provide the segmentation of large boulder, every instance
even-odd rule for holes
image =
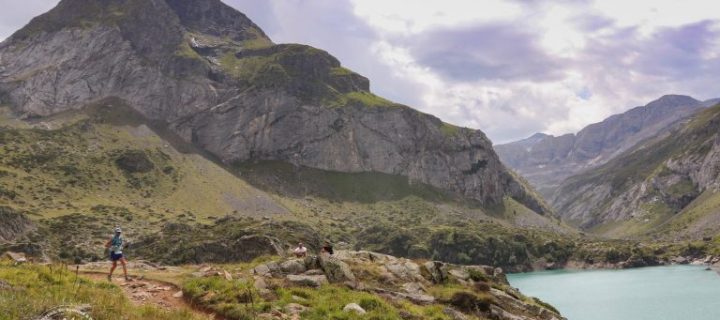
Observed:
[[[387,270],[397,277],[404,280],[409,281],[423,280],[421,272],[420,266],[412,261],[405,259],[399,259],[399,260],[388,263],[384,265]]]
[[[356,281],[356,277],[348,265],[344,262],[334,257],[330,256],[322,256],[320,260],[321,267],[330,282],[335,283],[341,283],[347,281]]]
[[[385,263],[395,261],[399,259],[393,256],[375,252],[367,251],[336,250],[334,257],[344,261],[359,261],[366,262]]]
[[[345,305],[343,309],[344,312],[353,312],[361,315],[366,313],[366,312],[361,306],[356,303],[350,303],[346,305]]]
[[[253,270],[254,274],[255,274],[266,277],[271,277],[280,273],[280,266],[275,262],[269,262],[269,263],[257,265]]]
[[[292,259],[283,262],[279,264],[280,269],[283,273],[290,274],[299,274],[303,273],[307,270],[304,259]]]
[[[447,281],[449,276],[448,275],[448,267],[445,263],[437,261],[429,261],[423,264],[423,273],[427,279],[437,284],[443,283]]]
[[[311,275],[287,275],[287,281],[293,285],[299,286],[318,287],[328,283],[328,278],[324,275],[313,276]]]
[[[318,256],[308,256],[304,258],[304,265],[307,270],[319,269],[321,268],[320,259]]]

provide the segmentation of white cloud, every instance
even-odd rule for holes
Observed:
[[[355,13],[366,21],[379,34],[374,50],[380,63],[386,64],[405,81],[414,82],[424,87],[422,104],[415,106],[450,122],[484,130],[495,142],[504,142],[528,136],[536,131],[558,134],[577,131],[586,125],[669,93],[693,94],[698,98],[709,98],[720,93],[712,91],[712,76],[703,75],[702,80],[687,81],[683,69],[691,66],[673,65],[682,62],[716,73],[720,72],[716,66],[693,58],[682,60],[670,51],[684,50],[682,42],[667,31],[707,20],[717,20],[720,16],[701,1],[597,1],[593,2],[549,1],[522,2],[466,1],[430,1],[408,6],[406,1],[382,0],[354,0]],[[536,43],[523,49],[541,48],[543,54],[562,63],[559,71],[562,77],[533,80],[531,75],[518,78],[499,72],[496,78],[481,77],[477,79],[451,78],[441,75],[444,71],[442,63],[425,64],[416,55],[424,50],[409,50],[410,45],[429,33],[444,29],[445,36],[452,37],[469,26],[485,26],[497,25],[520,32],[533,34],[527,41]],[[500,41],[478,33],[475,39],[462,38],[467,47],[450,48],[444,58],[449,60],[456,53],[473,47],[473,43],[509,46],[498,53],[510,53],[516,48],[522,50],[521,45],[510,43],[522,37],[510,37]],[[702,59],[707,61],[720,57],[720,41],[714,38],[701,43]],[[526,62],[522,54],[512,55],[516,62],[503,68],[508,70]],[[671,42],[654,53],[650,47],[658,48],[663,40]],[[444,59],[442,55],[434,54],[435,61]],[[486,47],[484,51],[494,51],[496,47]],[[476,60],[489,57],[481,54]],[[490,55],[497,61],[504,58]],[[457,69],[457,64],[445,66]]]
[[[482,22],[486,23],[511,20],[519,17],[523,12],[521,5],[512,1],[494,0],[427,0],[422,2],[403,0],[351,0],[354,7],[354,12],[371,26],[383,32],[409,35],[423,32],[433,28],[440,28],[455,27]]]
[[[2,2],[0,6],[0,41],[1,41],[10,36],[14,32],[26,24],[35,16],[47,11],[56,5],[60,0],[1,0]]]

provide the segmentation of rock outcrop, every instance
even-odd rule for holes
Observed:
[[[674,95],[666,95],[644,106],[634,108],[621,114],[614,115],[598,123],[589,125],[576,134],[567,134],[558,137],[539,133],[523,140],[495,146],[496,150],[504,163],[524,176],[546,199],[550,199],[558,186],[567,178],[582,171],[602,165],[646,139],[665,133],[682,120],[705,108],[705,104],[688,96]]]
[[[0,99],[25,118],[46,116],[95,104],[108,104],[106,99],[113,98],[135,109],[148,119],[166,124],[172,131],[229,164],[248,161],[277,160],[324,170],[348,172],[379,172],[402,176],[474,199],[485,205],[498,205],[505,196],[511,196],[540,214],[549,210],[503,167],[486,136],[482,132],[449,125],[434,117],[372,95],[366,78],[342,67],[339,61],[324,51],[301,45],[276,45],[248,18],[217,0],[62,0],[55,9],[36,18],[0,45]]]
[[[36,228],[34,224],[27,216],[8,207],[0,207],[0,243],[7,242],[14,242]]]
[[[311,260],[321,260],[322,269],[312,269],[302,272],[289,272],[280,266],[299,263],[297,259],[273,261],[257,266],[253,269],[255,286],[266,291],[267,283],[272,283],[276,286],[320,288],[329,284],[340,283],[351,290],[373,294],[399,305],[405,302],[420,306],[441,305],[443,313],[455,319],[471,319],[475,317],[495,319],[532,320],[560,320],[564,318],[555,311],[531,298],[525,297],[518,291],[510,286],[501,270],[490,266],[461,266],[438,261],[421,263],[411,260],[368,251],[352,251],[338,250],[334,256],[321,256]],[[374,307],[373,303],[368,303],[366,298],[364,306],[361,301],[344,304],[342,311],[363,314],[367,312],[363,306]],[[382,270],[391,273],[394,281],[387,281]],[[293,298],[299,301],[303,301],[301,297]]]

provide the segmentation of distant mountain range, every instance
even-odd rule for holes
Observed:
[[[645,235],[696,238],[715,234],[720,228],[720,198],[718,193],[720,166],[720,106],[708,107],[720,101],[716,99],[701,102],[690,97],[673,95],[663,97],[646,105],[586,127],[577,134],[558,137],[537,134],[527,139],[495,147],[504,162],[527,177],[530,182],[543,192],[557,213],[567,222],[604,235],[618,237]]]
[[[566,219],[603,234],[614,236],[632,236],[648,234],[663,238],[689,238],[714,237],[720,230],[720,154],[720,104],[695,114],[670,131],[642,142],[604,165],[565,180],[555,193],[551,201]]]
[[[576,134],[567,134],[558,137],[539,133],[523,140],[494,146],[496,151],[504,163],[525,177],[545,198],[550,199],[558,186],[567,178],[582,171],[602,165],[645,139],[656,136],[673,128],[677,123],[712,103],[712,100],[704,103],[688,96],[676,95],[666,95],[644,106],[634,108],[624,113],[612,116],[598,123],[588,125]]]

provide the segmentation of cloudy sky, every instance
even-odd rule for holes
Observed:
[[[720,13],[706,0],[646,0],[642,1],[612,0],[423,0],[224,0],[229,4],[247,14],[277,43],[293,42],[309,44],[326,50],[339,58],[344,65],[370,78],[373,92],[435,115],[448,122],[485,131],[496,144],[523,138],[537,132],[556,134],[574,132],[588,124],[670,93],[687,94],[699,99],[720,98]],[[55,5],[58,0],[1,0],[4,6],[0,12],[0,39],[7,37],[31,18]]]

